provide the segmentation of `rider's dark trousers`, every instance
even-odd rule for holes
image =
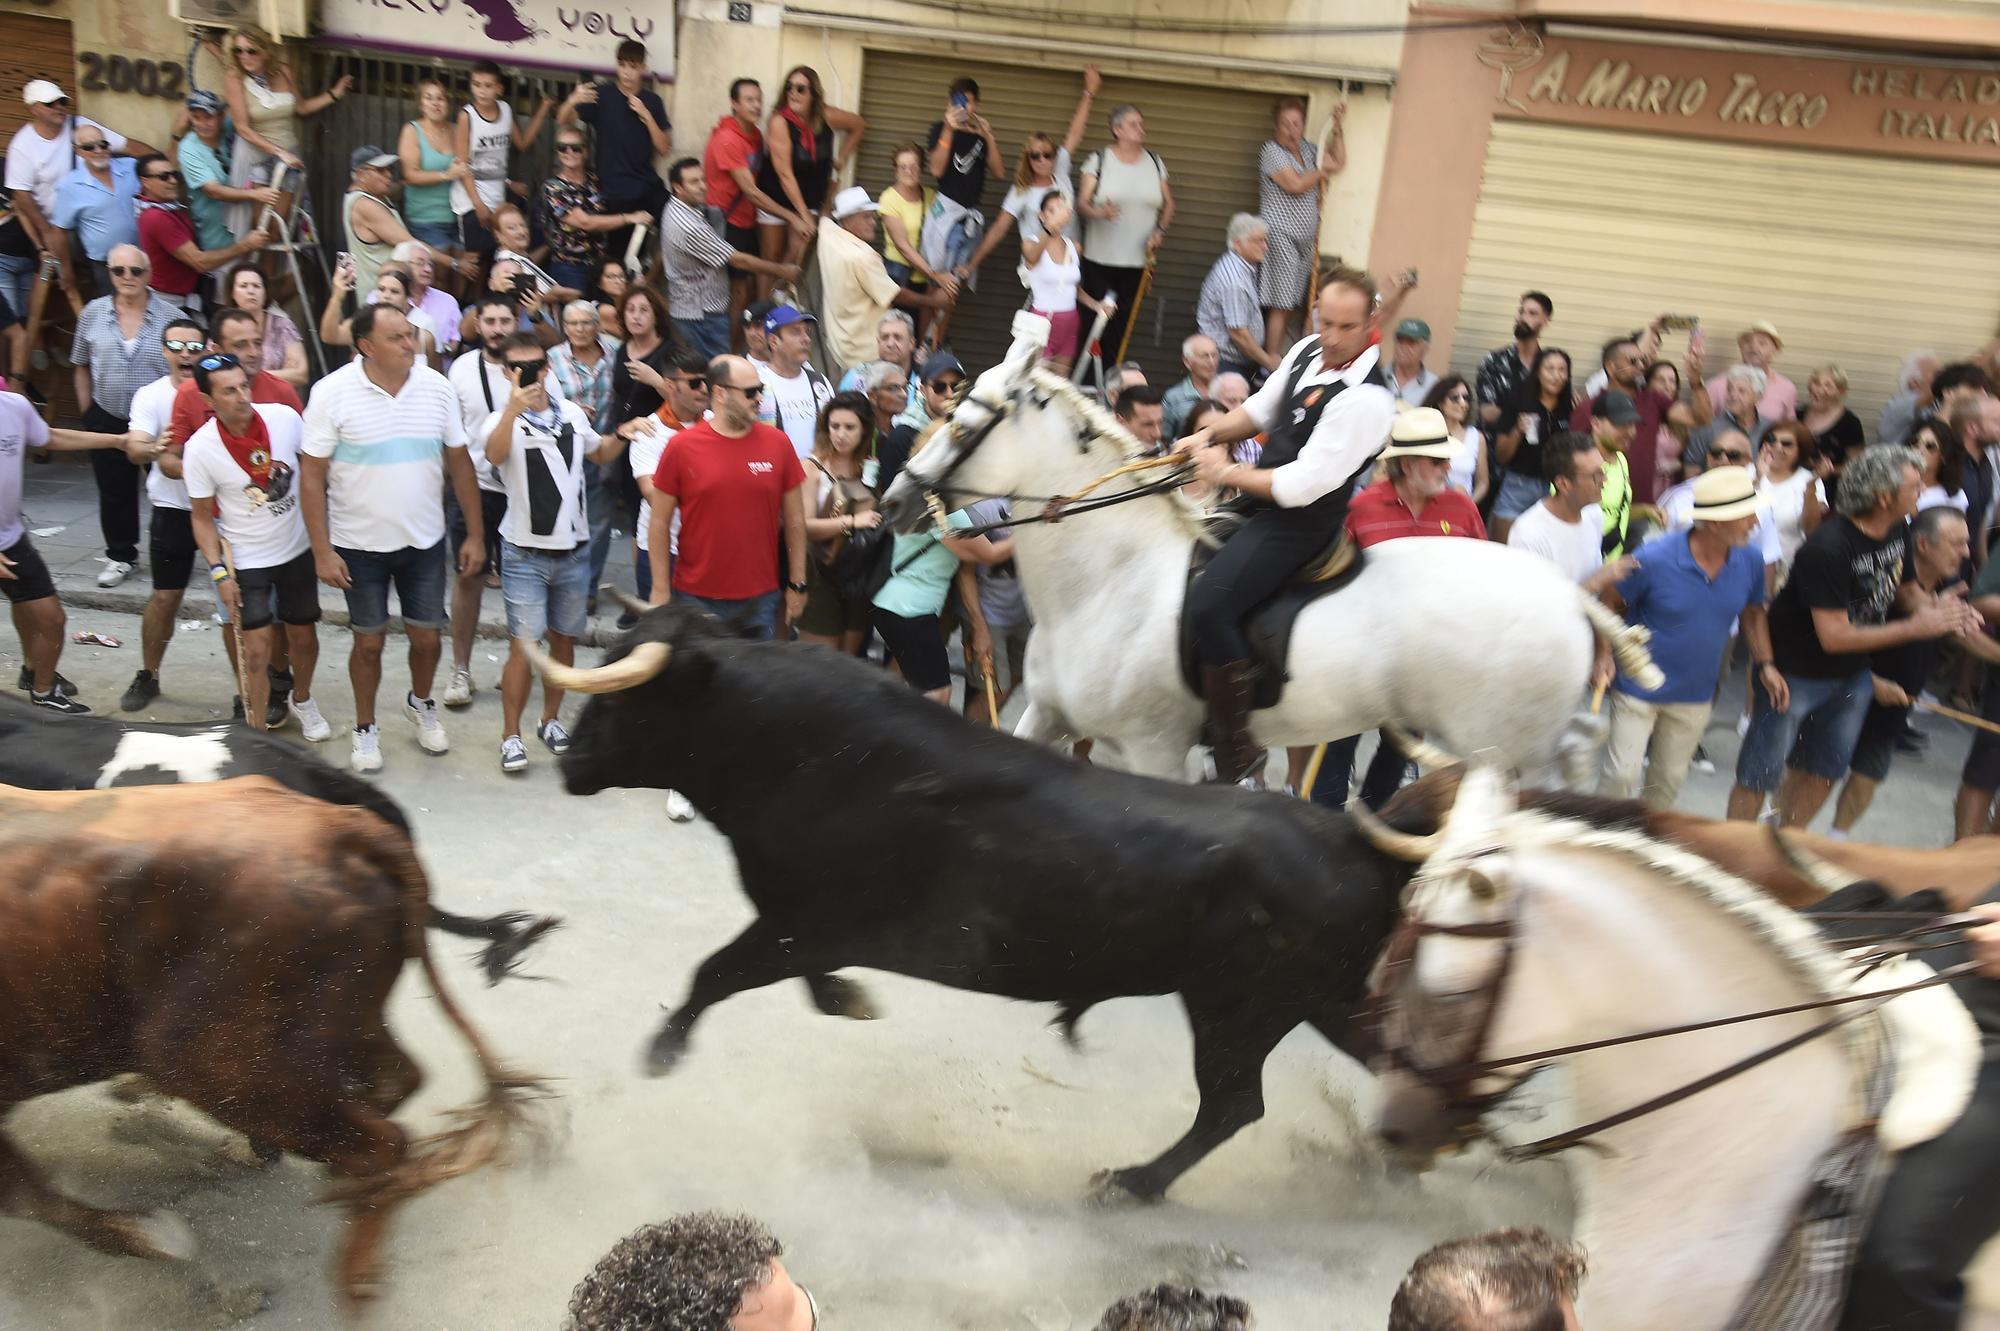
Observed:
[[[1957,1331],[1965,1304],[1961,1274],[1980,1248],[2000,1230],[2000,981],[1974,977],[1953,984],[1981,1031],[1983,1058],[1972,1101],[1958,1122],[1941,1136],[1907,1151],[1894,1166],[1871,1229],[1859,1253],[1841,1331]],[[1939,969],[1966,958],[1963,947],[1930,954]],[[2000,888],[1983,898],[1988,902],[2000,901]]]
[[[1201,665],[1217,666],[1250,661],[1252,653],[1242,623],[1251,610],[1277,593],[1308,560],[1325,549],[1340,532],[1347,505],[1347,487],[1343,485],[1334,504],[1332,496],[1300,509],[1257,508],[1208,563],[1194,583],[1187,600],[1186,613],[1190,616],[1197,658]]]

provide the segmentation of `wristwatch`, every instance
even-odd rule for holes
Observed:
[[[803,582],[796,582],[788,579],[785,583],[786,589],[793,592],[804,593],[808,591],[808,585]]]

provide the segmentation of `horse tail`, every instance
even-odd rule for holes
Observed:
[[[1594,596],[1579,591],[1585,613],[1595,635],[1607,641],[1619,669],[1641,688],[1651,690],[1660,688],[1665,682],[1663,674],[1654,663],[1646,646],[1651,632],[1643,626],[1628,624]]]

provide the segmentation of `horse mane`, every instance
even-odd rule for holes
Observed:
[[[1615,825],[1616,820],[1633,817],[1632,802],[1550,794],[1547,807],[1532,807],[1507,815],[1503,822],[1510,844],[1539,848],[1596,850],[1624,858],[1688,891],[1743,926],[1772,952],[1786,971],[1805,984],[1813,999],[1833,998],[1847,993],[1851,982],[1834,952],[1810,921],[1743,879],[1699,855],[1656,837],[1641,825]],[[1848,1119],[1855,1124],[1874,1115],[1877,1073],[1890,1055],[1885,1019],[1872,1012],[1835,1027],[1829,1034],[1838,1039],[1855,1074],[1849,1084]],[[1570,816],[1553,809],[1573,801],[1580,816]],[[1643,825],[1645,810],[1638,805],[1637,815]],[[1431,875],[1429,865],[1419,875]]]
[[[1141,442],[1125,428],[1105,406],[1090,397],[1069,380],[1036,364],[1025,371],[1021,379],[1065,406],[1082,425],[1084,439],[1105,438],[1116,446],[1124,462],[1145,460],[1157,455],[1157,450]],[[1194,539],[1211,545],[1217,543],[1208,528],[1203,510],[1179,490],[1175,489],[1165,493],[1179,522]]]

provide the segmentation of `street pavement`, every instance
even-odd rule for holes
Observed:
[[[819,1297],[827,1325],[888,1331],[1086,1331],[1116,1296],[1160,1280],[1190,1281],[1244,1296],[1267,1328],[1379,1328],[1400,1273],[1431,1242],[1505,1223],[1569,1224],[1569,1192],[1560,1162],[1507,1168],[1479,1155],[1415,1180],[1390,1168],[1368,1139],[1369,1079],[1311,1033],[1293,1032],[1265,1069],[1268,1115],[1192,1172],[1158,1208],[1094,1210],[1083,1201],[1093,1171],[1147,1159],[1183,1131],[1195,1107],[1185,1020],[1172,999],[1122,1000],[1093,1010],[1073,1051],[1048,1026],[1050,1010],[867,973],[883,1017],[863,1024],[818,1016],[797,984],[738,996],[706,1016],[684,1067],[662,1081],[640,1076],[639,1055],[697,962],[748,922],[727,843],[704,822],[669,823],[658,792],[614,791],[583,801],[563,792],[554,760],[532,740],[529,771],[507,777],[497,767],[499,639],[476,644],[473,706],[447,715],[451,753],[426,756],[392,705],[405,680],[401,639],[391,638],[383,685],[383,788],[409,810],[438,903],[458,912],[557,911],[568,922],[531,960],[539,980],[487,989],[455,940],[439,947],[439,962],[458,1001],[505,1060],[556,1079],[564,1132],[545,1160],[447,1183],[403,1209],[391,1233],[389,1289],[369,1317],[374,1327],[544,1331],[558,1325],[572,1285],[621,1234],[690,1206],[740,1208],[764,1217],[787,1244],[786,1263]],[[194,1270],[104,1256],[40,1226],[0,1219],[0,1331],[217,1327],[262,1300],[243,1327],[330,1330],[348,1325],[325,1278],[340,1233],[337,1213],[315,1204],[323,1171],[293,1157],[262,1173],[216,1162],[217,1128],[185,1109],[131,1108],[87,1087],[28,1103],[8,1123],[15,1140],[60,1186],[92,1201],[173,1208],[202,1244]],[[87,467],[65,477],[60,463],[31,471],[28,511],[62,586],[71,628],[118,636],[121,648],[66,644],[61,668],[107,713],[137,667],[142,572],[112,595],[94,588],[95,506]],[[1933,716],[1927,753],[1903,757],[1860,831],[1889,844],[1942,845],[1967,732]],[[392,997],[391,1022],[429,1078],[398,1119],[420,1132],[474,1092],[470,1062],[413,974]],[[168,654],[153,720],[225,717],[232,689],[220,636],[198,588]],[[336,734],[321,756],[346,761],[348,634],[325,627],[319,697]],[[1737,737],[1720,721],[1708,737],[1719,771],[1693,775],[1682,805],[1719,815]],[[11,685],[21,659],[12,635],[0,635],[0,679]],[[798,832],[797,811],[771,810],[773,835]]]

